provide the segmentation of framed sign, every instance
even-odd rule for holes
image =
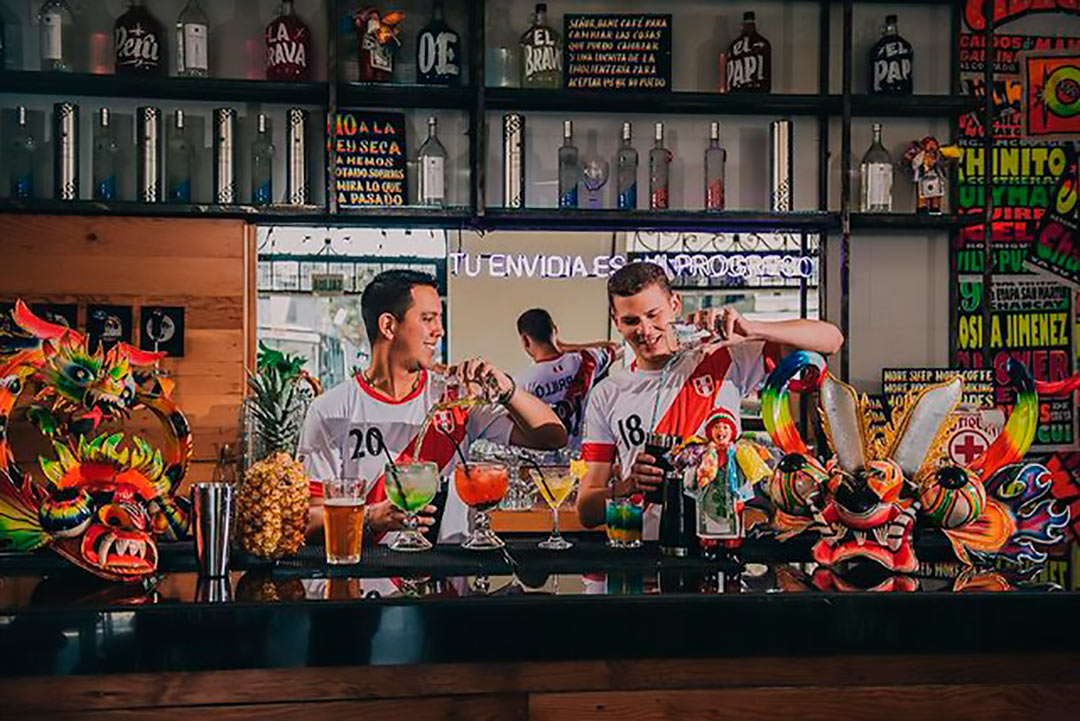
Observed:
[[[337,159],[333,187],[339,207],[349,209],[406,205],[406,132],[405,119],[403,113],[385,113],[340,109],[331,120],[335,124],[336,138],[332,151]]]
[[[76,329],[78,325],[78,306],[74,304],[38,303],[30,304],[30,310],[37,316],[42,319],[54,324],[69,327],[67,328]]]
[[[904,394],[949,381],[957,375],[964,379],[964,391],[961,403],[978,408],[994,408],[994,371],[989,369],[914,368],[883,368],[882,373],[882,383],[883,395],[891,408],[895,408]]]
[[[672,16],[660,14],[565,14],[564,19],[564,84],[567,89],[654,92],[672,91]]]
[[[99,344],[107,351],[119,342],[132,343],[133,333],[132,323],[133,311],[132,306],[108,305],[100,305],[92,304],[87,306],[87,331],[89,346],[92,351],[96,350]]]
[[[148,351],[165,351],[169,357],[182,357],[184,353],[184,307],[154,306],[142,306],[140,310],[140,349]]]

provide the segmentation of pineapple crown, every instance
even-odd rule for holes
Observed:
[[[306,360],[299,356],[291,356],[269,348],[260,343],[256,372],[248,374],[248,386],[251,393],[249,400],[255,433],[261,442],[266,456],[281,451],[291,456],[295,450],[306,407],[312,395],[308,390],[308,381],[302,367]]]

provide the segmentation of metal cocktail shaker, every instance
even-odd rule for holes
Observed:
[[[192,486],[192,506],[196,556],[200,575],[210,577],[221,577],[227,575],[229,555],[233,493],[233,486],[225,483],[199,483]]]

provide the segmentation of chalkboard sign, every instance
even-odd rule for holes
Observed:
[[[884,368],[882,372],[883,395],[891,407],[895,408],[904,394],[948,381],[957,376],[962,377],[964,382],[961,403],[980,408],[991,408],[995,407],[994,394],[994,371],[990,369],[909,368]]]
[[[564,19],[564,63],[565,87],[569,89],[635,91],[671,91],[672,62],[671,58],[672,38],[671,15],[653,14],[565,14]]]
[[[352,110],[340,110],[332,120],[336,125],[336,140],[332,150],[336,156],[336,169],[333,185],[339,207],[350,209],[383,206],[402,206],[406,204],[406,135],[404,114],[398,113],[380,113]]]

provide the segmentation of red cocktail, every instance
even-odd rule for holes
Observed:
[[[491,529],[487,511],[496,506],[507,493],[509,482],[506,464],[491,462],[475,462],[468,464],[467,471],[463,464],[458,464],[455,469],[455,489],[460,499],[467,505],[477,511],[475,527],[470,535],[462,544],[463,548],[478,550],[492,549],[501,547],[505,544]]]

